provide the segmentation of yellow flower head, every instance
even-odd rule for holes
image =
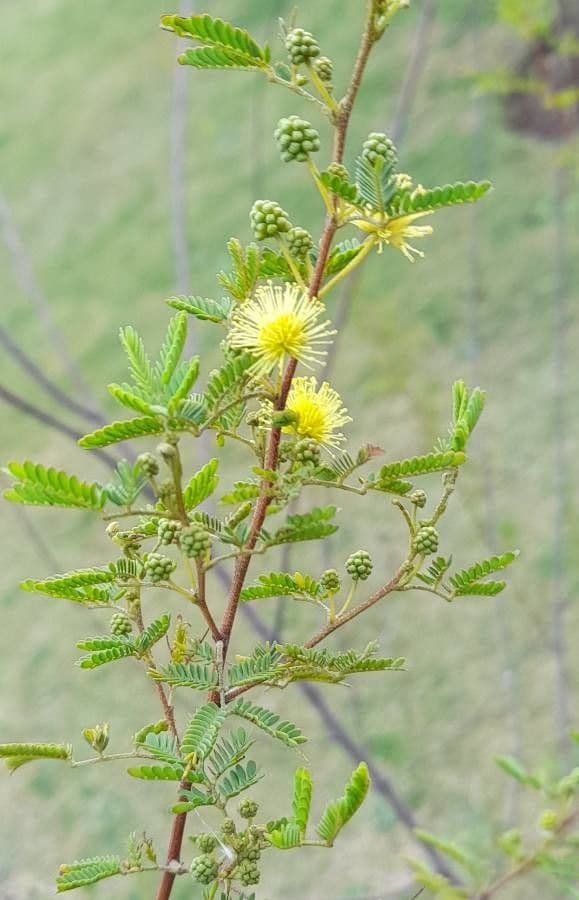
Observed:
[[[297,418],[296,422],[284,428],[284,432],[292,433],[301,438],[309,438],[328,446],[338,446],[345,438],[341,433],[334,433],[337,428],[351,421],[339,395],[326,381],[318,388],[316,377],[296,377],[293,382],[286,404],[286,409],[296,414]]]
[[[329,321],[317,322],[324,309],[323,304],[313,300],[297,286],[287,283],[280,287],[269,283],[256,290],[255,297],[244,304],[234,315],[228,339],[230,346],[250,351],[256,358],[255,367],[260,374],[267,374],[277,365],[281,371],[286,357],[293,357],[311,369],[310,363],[321,363],[327,352],[320,347],[331,343],[331,338],[336,332],[328,329]]]

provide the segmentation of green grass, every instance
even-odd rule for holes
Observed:
[[[351,439],[376,441],[392,456],[429,450],[434,436],[447,425],[450,383],[459,376],[478,381],[488,390],[488,406],[441,540],[461,565],[487,553],[487,477],[493,481],[493,552],[521,546],[522,559],[509,575],[509,592],[497,601],[471,599],[447,607],[421,595],[403,595],[376,609],[338,643],[382,637],[385,652],[409,657],[408,673],[363,678],[355,688],[325,690],[328,701],[357,733],[365,735],[426,828],[473,843],[487,842],[490,827],[504,821],[505,778],[492,765],[495,753],[512,751],[504,670],[514,669],[524,756],[532,764],[554,755],[554,672],[548,647],[553,505],[553,213],[551,177],[556,151],[505,132],[499,110],[489,100],[482,134],[473,137],[472,48],[463,18],[464,3],[444,4],[433,31],[431,56],[410,119],[401,165],[426,185],[470,178],[480,149],[496,191],[479,204],[476,221],[470,208],[436,214],[425,260],[412,266],[390,250],[372,261],[355,295],[333,380],[356,417]],[[116,336],[119,326],[132,321],[154,347],[159,343],[168,314],[162,300],[174,292],[169,195],[169,120],[176,40],[156,28],[165,5],[125,0],[80,4],[70,0],[23,0],[3,10],[0,146],[0,180],[57,324],[98,400],[112,413],[103,385],[122,378],[123,362]],[[0,718],[2,740],[68,738],[80,746],[80,729],[108,717],[117,749],[131,729],[157,715],[153,694],[144,696],[134,668],[89,673],[73,668],[75,641],[101,624],[99,617],[18,591],[18,580],[107,558],[107,541],[83,514],[16,510],[4,505],[0,559],[0,676],[5,687]],[[265,87],[252,75],[188,71],[187,166],[183,186],[187,206],[191,293],[215,293],[215,272],[226,265],[225,241],[231,234],[249,240],[248,211],[255,196],[279,200],[295,220],[319,233],[322,216],[301,168],[279,164],[271,132],[280,115],[308,112],[288,94]],[[58,862],[119,849],[130,829],[146,827],[164,847],[172,787],[138,785],[111,767],[61,778],[45,764],[0,781],[0,803],[8,811],[0,825],[0,879],[20,898],[45,898]],[[292,895],[318,900],[374,894],[405,884],[402,856],[416,851],[379,799],[372,799],[333,853],[318,852],[267,863],[265,896],[272,900]],[[353,125],[346,161],[352,162],[366,131],[384,128],[391,119],[419,8],[399,21],[372,60]],[[341,498],[343,528],[331,546],[330,562],[338,568],[353,545],[366,546],[385,567],[395,566],[404,541],[403,528],[385,499],[372,496],[365,505]],[[34,458],[103,477],[101,463],[3,405],[2,458]],[[1,246],[2,322],[43,368],[70,389],[57,348],[51,345]],[[267,700],[296,720],[313,739],[307,750],[316,777],[318,809],[339,790],[351,766],[305,706],[295,710],[288,692]],[[302,18],[336,62],[336,82],[343,85],[357,43],[356,5],[305,4]],[[285,4],[214,0],[210,12],[237,20],[274,39],[275,18]],[[480,351],[474,363],[469,356],[471,271],[469,257],[474,240],[479,245],[483,284],[480,310]],[[3,381],[53,413],[57,407],[4,359]],[[152,895],[153,884],[119,881],[91,893],[133,900]],[[270,776],[262,790],[265,810],[272,791],[290,797],[290,768],[302,762],[288,751],[282,777]],[[56,560],[46,559],[32,540],[26,523],[33,523]],[[490,21],[479,34],[486,58],[492,55],[495,30]],[[577,409],[577,366],[573,358],[569,380],[569,409]],[[545,898],[545,885],[514,890],[511,897]],[[579,435],[578,417],[570,414],[566,438],[570,452]],[[308,630],[316,624],[300,611],[299,626],[290,610],[288,629]],[[270,771],[281,757],[264,743],[259,756]],[[199,325],[194,339],[210,350],[211,331]],[[576,603],[568,612],[569,641],[579,623]],[[577,346],[577,318],[572,316],[567,334],[570,346]],[[569,284],[577,284],[579,257],[571,254]],[[577,191],[569,200],[568,222],[577,221]],[[512,633],[505,649],[501,629],[504,615]],[[571,585],[577,588],[579,568],[569,559]],[[577,534],[577,514],[569,510],[569,535]],[[180,884],[176,899],[191,897],[191,885]],[[319,567],[316,548],[307,548],[312,567]],[[568,494],[577,497],[577,467]],[[577,689],[576,656],[572,656],[572,679]]]

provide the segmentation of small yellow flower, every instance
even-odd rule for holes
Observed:
[[[310,438],[327,446],[337,446],[346,438],[340,433],[335,433],[336,429],[352,420],[343,406],[340,396],[326,381],[318,388],[316,377],[299,377],[294,379],[286,404],[286,409],[297,415],[297,420],[294,424],[284,427],[284,432],[292,433],[301,438]]]
[[[336,332],[328,329],[329,321],[317,322],[324,309],[322,304],[313,300],[297,286],[287,283],[280,287],[269,283],[257,289],[254,298],[246,302],[234,315],[228,341],[230,346],[250,351],[256,358],[255,368],[259,374],[268,374],[277,365],[281,371],[286,358],[293,357],[310,369],[309,363],[321,363],[326,355],[326,350],[320,348],[331,343],[331,338]]]
[[[415,256],[424,257],[424,253],[409,244],[408,240],[424,237],[433,233],[432,227],[427,225],[413,225],[414,221],[424,216],[432,214],[432,209],[415,213],[388,218],[382,221],[377,216],[375,221],[357,220],[352,223],[365,232],[375,235],[379,244],[378,252],[381,252],[384,243],[389,245],[401,251],[410,262],[415,262]]]

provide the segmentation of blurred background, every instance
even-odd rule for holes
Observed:
[[[557,39],[567,28],[579,35],[577,0],[489,3],[467,0],[414,0],[374,52],[353,121],[345,161],[351,164],[369,130],[386,130],[398,143],[402,169],[425,185],[488,177],[496,190],[478,205],[436,213],[433,236],[420,243],[427,257],[413,266],[393,250],[373,259],[333,302],[332,317],[343,328],[331,378],[355,416],[351,440],[379,443],[391,458],[428,451],[449,420],[450,384],[459,376],[488,390],[488,404],[441,535],[441,552],[453,552],[458,565],[520,546],[521,558],[508,575],[508,590],[497,599],[466,598],[451,606],[419,593],[394,596],[335,638],[341,647],[379,637],[384,654],[408,657],[407,673],[360,677],[351,688],[323,686],[312,695],[271,693],[266,702],[291,718],[312,738],[305,749],[316,779],[316,809],[338,793],[358,755],[375,765],[377,788],[334,852],[314,851],[267,861],[264,897],[314,900],[410,898],[414,893],[404,856],[425,857],[411,832],[414,823],[477,850],[492,850],[493,833],[522,820],[535,823],[536,811],[492,762],[500,752],[561,773],[574,762],[567,732],[577,727],[579,542],[577,440],[579,433],[578,323],[579,225],[578,153],[577,46],[562,53]],[[205,73],[175,66],[179,42],[157,28],[160,13],[206,11],[189,3],[176,10],[151,0],[24,0],[3,6],[0,39],[0,400],[3,460],[28,458],[107,480],[106,464],[75,446],[75,434],[93,430],[95,417],[117,415],[104,385],[125,378],[117,328],[132,322],[155,349],[169,316],[163,299],[175,293],[215,295],[215,273],[227,265],[226,238],[251,239],[247,215],[254,198],[277,199],[298,223],[319,234],[323,212],[301,168],[280,164],[272,135],[279,116],[312,110],[253,74]],[[137,666],[86,672],[74,667],[75,641],[104,627],[103,615],[19,591],[18,582],[108,560],[111,547],[90,515],[19,508],[3,503],[0,551],[1,740],[71,740],[81,753],[81,728],[109,719],[113,749],[122,750],[132,729],[158,717],[153,692],[146,693]],[[75,773],[40,763],[0,782],[0,899],[34,900],[51,896],[57,864],[82,856],[121,851],[129,831],[147,829],[164,855],[173,787],[135,782],[112,764]],[[324,551],[323,564],[341,568],[346,554],[360,545],[373,552],[377,580],[397,564],[406,538],[399,517],[382,496],[353,504],[340,498],[342,528]],[[344,89],[357,43],[362,2],[302,4],[298,23],[316,34],[335,63],[337,90]],[[209,11],[249,27],[259,38],[277,42],[277,17],[290,15],[293,4],[284,0],[212,0]],[[269,773],[261,791],[266,818],[269,797],[290,797],[291,770],[303,757],[260,741],[257,756]],[[264,622],[281,624],[288,639],[312,631],[313,613],[273,603],[258,608]],[[154,896],[154,883],[141,876],[95,886],[90,896],[134,899]],[[504,891],[506,898],[557,898],[557,887],[539,878]],[[192,348],[216,359],[215,332],[201,324],[191,332]],[[320,548],[310,547],[285,560],[290,570],[320,564]],[[192,883],[180,878],[175,900],[196,896]],[[246,621],[237,639],[242,648],[256,638]],[[213,448],[190,448],[191,467]]]

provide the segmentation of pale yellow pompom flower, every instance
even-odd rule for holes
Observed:
[[[255,368],[259,374],[269,374],[276,365],[281,372],[286,359],[292,357],[310,369],[312,363],[322,363],[326,355],[324,346],[332,343],[331,337],[337,332],[329,329],[330,321],[318,321],[325,308],[319,301],[313,301],[300,287],[287,283],[279,287],[270,283],[256,289],[255,297],[243,304],[234,314],[228,340],[230,347],[247,350],[256,357]]]
[[[414,262],[416,256],[424,258],[424,253],[410,244],[410,240],[420,239],[433,233],[433,228],[428,225],[414,225],[415,220],[431,214],[432,210],[417,212],[384,219],[380,217],[375,217],[368,221],[364,220],[357,220],[353,222],[361,231],[375,235],[378,240],[378,252],[382,252],[382,245],[387,244],[402,252],[410,262]]]
[[[298,377],[294,380],[288,396],[285,409],[297,415],[296,422],[283,428],[284,432],[292,433],[301,438],[309,438],[329,447],[339,445],[346,438],[335,430],[352,420],[343,406],[340,395],[325,381],[318,387],[316,377]]]

